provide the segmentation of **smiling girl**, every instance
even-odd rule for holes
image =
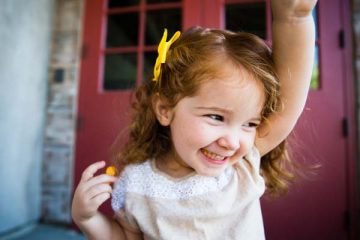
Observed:
[[[259,198],[265,192],[285,192],[289,173],[282,166],[286,158],[282,143],[292,130],[304,107],[310,82],[314,48],[314,25],[311,12],[317,0],[273,0],[273,51],[259,38],[251,34],[195,27],[181,34],[177,33],[166,43],[166,32],[159,46],[159,54],[154,71],[154,79],[145,83],[137,90],[129,141],[116,157],[119,179],[105,174],[94,176],[97,170],[105,166],[104,162],[94,163],[85,170],[74,196],[72,212],[74,221],[90,239],[265,239]],[[115,218],[107,218],[97,210],[111,194]],[[113,191],[108,182],[115,182]]]

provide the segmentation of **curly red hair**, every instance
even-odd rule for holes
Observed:
[[[221,72],[221,65],[219,65],[219,59],[225,58],[230,61],[236,66],[242,67],[263,84],[266,98],[262,113],[262,124],[266,124],[267,117],[273,113],[281,110],[281,104],[279,94],[279,81],[274,66],[271,50],[262,39],[252,34],[242,32],[236,33],[224,30],[219,30],[194,27],[183,33],[180,37],[170,48],[167,54],[166,61],[161,67],[161,72],[158,81],[146,81],[136,89],[132,106],[132,121],[129,127],[129,139],[123,148],[115,153],[115,164],[119,170],[132,163],[141,163],[151,158],[158,158],[171,149],[171,140],[169,128],[160,125],[153,110],[152,103],[154,96],[159,95],[166,100],[170,107],[174,107],[182,98],[195,95],[203,81],[208,81]],[[293,179],[293,174],[288,170],[292,163],[289,159],[285,146],[285,141],[263,157],[261,161],[261,172],[266,181],[267,191],[271,193],[282,193],[287,191],[289,182]]]

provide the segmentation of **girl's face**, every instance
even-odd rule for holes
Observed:
[[[182,98],[175,107],[167,112],[166,111],[168,122],[161,122],[161,124],[170,126],[173,148],[164,158],[164,163],[162,169],[169,173],[176,170],[176,176],[181,177],[193,171],[201,175],[210,176],[218,176],[229,166],[234,164],[247,154],[253,146],[256,134],[256,129],[261,120],[261,113],[265,99],[263,87],[258,81],[254,79],[244,70],[235,70],[230,74],[223,78],[206,81],[201,85],[195,96]]]

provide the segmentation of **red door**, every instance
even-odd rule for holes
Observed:
[[[145,77],[143,73],[150,74],[156,55],[156,45],[162,34],[163,28],[167,27],[170,33],[196,25],[251,31],[268,40],[271,39],[270,29],[271,23],[269,1],[253,0],[136,0],[131,1],[101,0],[86,0],[85,7],[83,46],[79,101],[75,167],[75,185],[77,184],[84,168],[95,161],[110,159],[111,146],[120,130],[125,129],[128,123],[129,100],[133,87],[141,83]],[[355,194],[354,187],[355,180],[354,129],[351,84],[351,64],[351,47],[346,34],[350,32],[348,24],[348,4],[340,0],[328,0],[325,5],[322,1],[318,7],[318,48],[319,78],[310,94],[306,109],[296,129],[295,150],[297,160],[302,160],[309,164],[318,163],[322,165],[317,175],[311,180],[300,180],[291,190],[288,196],[272,201],[262,200],[267,239],[350,239],[349,224],[345,221],[354,211]],[[347,136],[344,135],[347,127]]]
[[[129,108],[129,101],[134,87],[140,84],[146,76],[144,73],[150,74],[155,60],[157,44],[162,35],[163,30],[166,26],[171,34],[181,29],[183,9],[182,2],[178,0],[173,0],[163,4],[161,0],[148,0],[149,4],[142,0],[125,1],[111,0],[86,0],[85,7],[82,61],[81,65],[80,88],[78,103],[78,118],[76,142],[75,167],[75,187],[79,181],[82,172],[89,164],[103,159],[110,163],[111,153],[111,147],[120,131],[125,130],[129,122],[128,112]],[[110,210],[108,205],[103,210],[109,214]]]
[[[355,229],[351,222],[352,216],[355,212],[355,189],[354,185],[356,180],[354,176],[355,162],[354,149],[354,135],[350,135],[351,130],[355,130],[354,125],[350,126],[352,121],[354,108],[349,109],[349,105],[353,107],[351,100],[352,89],[347,86],[352,79],[347,76],[349,72],[347,64],[351,63],[351,55],[347,55],[352,46],[345,38],[345,34],[351,34],[344,21],[349,21],[349,15],[345,15],[347,4],[343,1],[335,0],[324,2],[319,2],[317,12],[318,17],[317,26],[318,31],[317,42],[317,51],[318,57],[316,61],[319,67],[319,81],[310,92],[308,101],[304,112],[296,128],[291,140],[295,157],[298,161],[311,165],[320,165],[316,175],[310,176],[308,180],[299,180],[291,189],[287,196],[274,201],[265,199],[262,202],[266,232],[269,237],[276,240],[287,239],[355,239],[354,233]]]

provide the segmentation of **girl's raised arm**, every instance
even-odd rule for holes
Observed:
[[[283,107],[281,111],[269,117],[269,124],[262,125],[259,129],[259,136],[256,140],[256,145],[262,155],[266,154],[280,143],[290,134],[303,110],[308,93],[311,77],[313,64],[315,41],[315,30],[312,12],[317,0],[271,0],[273,16],[273,57],[277,73],[280,80],[280,96],[282,101]]]

